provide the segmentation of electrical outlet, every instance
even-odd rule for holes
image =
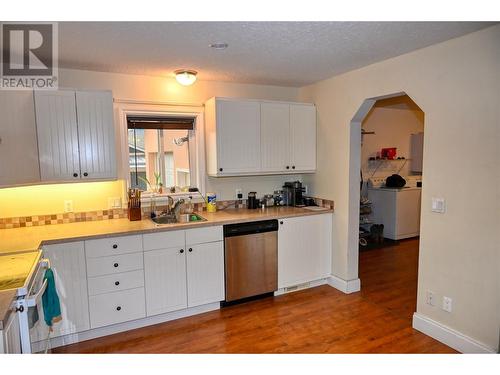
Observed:
[[[239,188],[235,190],[235,198],[236,200],[240,200],[243,199],[243,194],[242,189]]]
[[[443,299],[442,308],[443,310],[451,313],[452,311],[452,300],[450,297],[444,296],[443,295]]]
[[[121,208],[122,206],[121,202],[121,198],[119,197],[112,197],[108,198],[108,208],[110,209],[114,209]]]
[[[64,212],[66,213],[73,212],[73,200],[65,200],[64,203]]]
[[[434,292],[430,291],[427,291],[426,296],[426,303],[431,306],[435,306],[435,297]]]

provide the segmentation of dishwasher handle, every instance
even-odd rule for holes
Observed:
[[[274,219],[272,220],[258,221],[252,222],[248,222],[237,224],[232,224],[224,225],[224,237],[229,237],[246,235],[253,234],[270,232],[278,230],[278,220]]]

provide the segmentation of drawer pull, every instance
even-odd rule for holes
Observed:
[[[120,265],[118,263],[114,263],[114,267],[116,268]]]
[[[112,248],[113,246],[113,249],[117,249],[118,247],[118,245],[117,244],[113,244]]]
[[[180,249],[180,252],[181,254],[184,253],[184,249]]]
[[[189,248],[188,251],[191,252],[194,250],[191,248]]]
[[[115,310],[120,311],[121,310],[121,306],[119,306],[115,308],[117,309]]]
[[[121,284],[120,283],[119,281],[115,281],[115,285],[117,286]]]

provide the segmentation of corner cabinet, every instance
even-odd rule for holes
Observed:
[[[63,90],[59,91],[34,91],[35,105],[41,180],[45,182],[52,181],[74,181],[116,178],[115,141],[111,92],[95,91],[80,91]]]
[[[218,98],[212,98],[205,105],[206,129],[207,169],[209,176],[230,176],[303,173],[313,173],[316,169],[316,110],[314,104]]]
[[[1,115],[0,124],[0,187],[6,187],[18,184],[35,183],[40,181],[40,175],[38,157],[38,151],[33,96],[33,91],[4,91],[0,90],[0,111]]]

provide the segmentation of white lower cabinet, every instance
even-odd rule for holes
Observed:
[[[148,316],[159,314],[182,309],[187,307],[186,270],[186,262],[185,249],[177,247],[165,249],[146,251],[144,255],[145,282],[146,292],[146,310]]]
[[[20,354],[21,352],[20,324],[19,323],[19,314],[13,312],[9,317],[2,330],[0,330],[0,354]]]
[[[328,277],[331,272],[332,221],[332,214],[321,214],[308,216],[283,219],[279,219],[278,244],[278,288],[288,287]]]
[[[189,230],[144,235],[144,243],[147,248],[159,247],[152,244],[166,243],[170,244],[174,243],[178,246],[169,248],[144,251],[144,261],[146,298],[146,308],[148,316],[154,315],[220,301],[224,299],[224,266],[223,235],[221,226],[216,226]]]
[[[188,249],[187,256],[187,285],[188,307],[192,307],[223,300],[225,295],[224,288],[224,250],[222,241],[193,245],[187,245]]]
[[[49,259],[55,276],[55,283],[60,302],[62,319],[61,321],[53,325],[53,331],[49,337],[54,337],[81,332],[90,328],[86,269],[85,264],[84,242],[72,242],[70,243],[56,244],[43,246],[44,257]],[[38,324],[34,330],[32,340],[35,341],[46,340],[48,331],[46,324]],[[40,320],[43,320],[43,316],[40,316]]]
[[[145,296],[143,287],[133,289],[91,296],[89,301],[91,328],[97,328],[142,318],[146,316],[144,300]]]

